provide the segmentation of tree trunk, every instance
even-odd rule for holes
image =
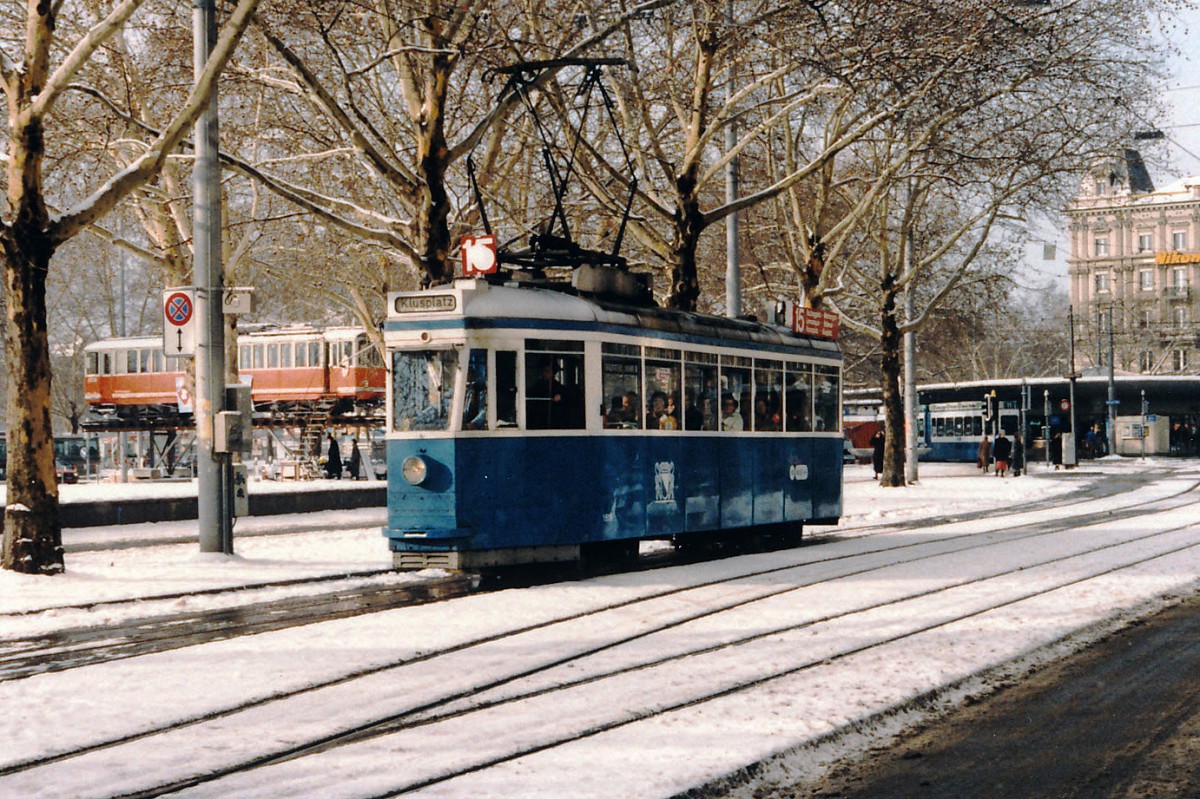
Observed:
[[[905,485],[904,474],[904,419],[902,397],[900,386],[902,337],[896,317],[896,291],[894,275],[887,275],[883,282],[883,306],[881,314],[881,338],[882,358],[881,369],[885,427],[885,441],[883,470],[880,480],[884,487],[901,487]]]
[[[3,235],[6,304],[6,348],[8,379],[7,413],[8,425],[7,479],[8,497],[5,511],[0,567],[28,574],[57,574],[64,569],[51,421],[51,372],[47,331],[46,282],[53,248],[36,220],[30,225],[23,218]]]
[[[704,230],[704,223],[698,200],[694,194],[695,174],[682,176],[677,182],[679,202],[674,219],[674,231],[672,261],[671,289],[667,299],[667,307],[690,312],[696,310],[700,289],[697,272],[696,253],[700,236]]]
[[[450,259],[451,245],[449,227],[450,204],[446,188],[446,173],[449,154],[444,128],[444,103],[453,66],[446,55],[435,56],[424,105],[424,116],[420,121],[419,162],[422,179],[422,210],[418,225],[422,258],[423,282],[426,286],[449,282],[455,275]]]

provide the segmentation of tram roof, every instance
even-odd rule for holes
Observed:
[[[952,394],[956,392],[987,392],[993,389],[1019,389],[1025,385],[1042,388],[1067,386],[1070,378],[1063,376],[1043,376],[1039,377],[987,379],[971,381],[918,384],[917,389],[918,393]],[[1115,374],[1113,380],[1115,386],[1122,389],[1155,388],[1176,390],[1193,389],[1200,393],[1200,375],[1171,375]],[[876,400],[882,391],[877,387],[855,389],[845,388],[844,395],[847,401],[858,399],[866,401]],[[1084,374],[1076,379],[1076,385],[1092,387],[1106,385],[1109,377],[1105,374]]]
[[[388,327],[395,330],[429,326],[438,322],[461,319],[464,327],[476,327],[472,320],[502,319],[558,322],[598,327],[630,328],[659,331],[677,335],[787,347],[803,346],[835,354],[840,351],[836,342],[797,335],[788,328],[745,319],[735,319],[654,307],[631,306],[544,287],[513,284],[493,285],[481,280],[457,280],[452,287],[390,295]],[[454,297],[453,307],[447,298],[439,308],[437,298]]]

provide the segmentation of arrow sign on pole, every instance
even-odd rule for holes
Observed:
[[[194,356],[196,345],[195,304],[195,290],[191,287],[165,289],[162,294],[163,300],[164,324],[163,347],[166,356]]]

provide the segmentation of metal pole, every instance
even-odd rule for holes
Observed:
[[[1050,393],[1049,389],[1044,389],[1044,425],[1043,425],[1045,449],[1045,461],[1047,466],[1051,464],[1050,445],[1052,433],[1050,422]]]
[[[1145,459],[1146,438],[1147,434],[1146,426],[1147,404],[1145,397],[1145,390],[1141,389],[1141,423],[1142,427],[1141,446],[1141,459]]]
[[[1069,422],[1072,439],[1073,456],[1071,460],[1078,466],[1078,460],[1076,456],[1079,450],[1078,445],[1078,437],[1076,426],[1075,390],[1077,374],[1075,366],[1075,343],[1073,313],[1073,307],[1069,306],[1068,311],[1070,343],[1069,402]]]
[[[120,264],[119,273],[120,286],[119,309],[119,336],[123,337],[127,336],[126,293],[126,275],[127,259],[124,251],[119,251]],[[121,430],[118,434],[118,450],[120,454],[118,461],[118,478],[120,483],[128,483],[128,466],[125,454],[127,445],[127,434]]]
[[[1107,421],[1107,444],[1108,454],[1116,454],[1116,449],[1115,435],[1116,431],[1117,403],[1115,389],[1113,334],[1113,321],[1112,310],[1111,306],[1108,310],[1108,341],[1109,345]]]
[[[905,433],[905,481],[911,484],[918,482],[917,443],[916,437],[917,429],[917,399],[915,369],[915,332],[910,331],[903,333],[904,363],[904,393]],[[911,280],[905,290],[904,301],[906,323],[911,323],[913,316],[913,288]],[[913,241],[910,234],[907,245],[910,262],[914,251]]]
[[[215,87],[206,109],[195,125],[194,210],[193,214],[194,272],[198,334],[195,362],[196,376],[195,406],[199,544],[202,552],[233,553],[232,534],[230,456],[214,451],[214,420],[225,405],[225,362],[222,305],[223,273],[221,259],[220,190],[217,96]],[[217,36],[215,0],[194,0],[193,30],[194,40],[194,69],[197,80],[202,73]]]
[[[735,213],[727,216],[726,227],[727,255],[726,288],[726,312],[728,317],[735,318],[742,314],[739,239],[739,214]],[[726,170],[726,201],[731,204],[737,200],[739,188],[738,158],[734,157],[728,162]],[[738,139],[736,122],[731,118],[725,129],[725,146],[728,153],[736,148]],[[734,94],[734,73],[731,66],[727,94],[730,102]],[[733,0],[728,2],[728,12],[730,23],[733,19]]]
[[[1030,389],[1025,378],[1022,378],[1021,397],[1020,401],[1019,422],[1021,442],[1023,453],[1024,469],[1028,471],[1028,464],[1029,440],[1027,422],[1027,414],[1030,409]]]

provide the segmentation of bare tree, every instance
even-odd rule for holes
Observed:
[[[257,4],[257,0],[241,0],[226,21],[212,55],[193,88],[163,130],[130,165],[97,185],[66,192],[63,212],[51,213],[45,168],[47,150],[54,142],[56,115],[76,80],[83,80],[106,46],[144,4],[144,0],[121,0],[112,4],[96,22],[76,27],[72,22],[88,19],[86,8],[57,3],[29,2],[24,20],[25,36],[20,57],[0,49],[0,78],[9,104],[6,185],[7,206],[0,218],[0,241],[4,255],[8,376],[8,500],[0,562],[1,567],[26,573],[51,574],[62,572],[63,562],[50,413],[52,398],[46,298],[47,278],[55,251],[65,242],[108,214],[124,199],[151,180],[203,110],[223,66],[231,56]]]

